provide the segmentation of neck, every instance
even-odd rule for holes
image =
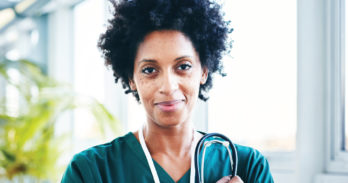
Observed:
[[[184,156],[190,153],[194,133],[193,128],[189,123],[185,123],[181,125],[170,127],[162,127],[152,123],[148,123],[143,130],[144,134],[145,141],[150,152],[152,156],[160,154],[163,154],[177,156]]]

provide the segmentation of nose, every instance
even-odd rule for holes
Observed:
[[[178,89],[178,83],[179,79],[175,74],[170,71],[168,71],[163,73],[162,72],[161,80],[159,84],[160,84],[160,93],[162,94],[169,95],[174,94],[172,93]]]

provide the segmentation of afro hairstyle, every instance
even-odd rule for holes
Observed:
[[[228,39],[228,34],[234,30],[229,27],[230,22],[224,20],[220,5],[209,0],[120,0],[116,1],[110,0],[114,10],[112,18],[108,22],[108,26],[106,32],[100,35],[98,46],[101,51],[107,66],[111,66],[113,71],[116,83],[121,80],[125,93],[133,93],[139,103],[140,99],[138,93],[131,90],[129,82],[133,77],[134,62],[138,46],[144,39],[146,35],[154,31],[165,30],[174,30],[179,31],[189,38],[198,53],[202,67],[208,68],[208,76],[205,84],[201,84],[198,97],[204,101],[208,100],[208,92],[212,87],[212,73],[218,73],[224,76],[222,63],[221,61],[223,53],[229,51],[231,47],[231,43]]]

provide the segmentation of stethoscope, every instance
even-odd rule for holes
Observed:
[[[199,141],[197,145],[195,150],[194,161],[196,172],[195,176],[199,178],[197,179],[198,183],[204,183],[204,169],[205,155],[206,149],[210,146],[215,143],[219,143],[220,144],[227,149],[230,161],[231,169],[231,174],[230,178],[231,178],[237,175],[238,156],[237,153],[235,146],[229,138],[221,134],[217,133],[208,133],[203,136]],[[199,163],[198,158],[199,160],[199,154],[202,149],[203,147],[203,150],[201,160],[201,166],[199,169]],[[213,140],[205,141],[209,138]],[[230,149],[231,147],[232,151]]]
[[[193,143],[191,150],[191,157],[195,158],[191,158],[190,183],[204,183],[204,162],[206,149],[210,146],[215,143],[219,143],[227,149],[230,161],[232,173],[231,178],[237,175],[237,170],[238,158],[236,149],[234,145],[229,138],[221,134],[217,133],[211,133],[205,134],[199,141],[194,132]],[[139,131],[139,139],[140,143],[145,155],[153,177],[155,183],[160,183],[158,175],[156,170],[154,164],[153,160],[146,145],[145,140],[143,135],[143,131],[142,127]],[[199,162],[198,160],[201,150],[203,150],[201,160],[201,167],[199,166]],[[209,138],[213,140],[206,141]],[[195,179],[196,176],[199,179]],[[232,150],[231,152],[230,147]]]

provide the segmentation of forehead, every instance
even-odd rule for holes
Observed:
[[[190,39],[181,32],[172,30],[164,30],[160,31],[154,31],[146,35],[143,41],[139,45],[136,56],[136,60],[141,59],[145,57],[158,58],[168,58],[168,59],[184,55],[193,56],[191,57],[197,56],[197,54]]]

